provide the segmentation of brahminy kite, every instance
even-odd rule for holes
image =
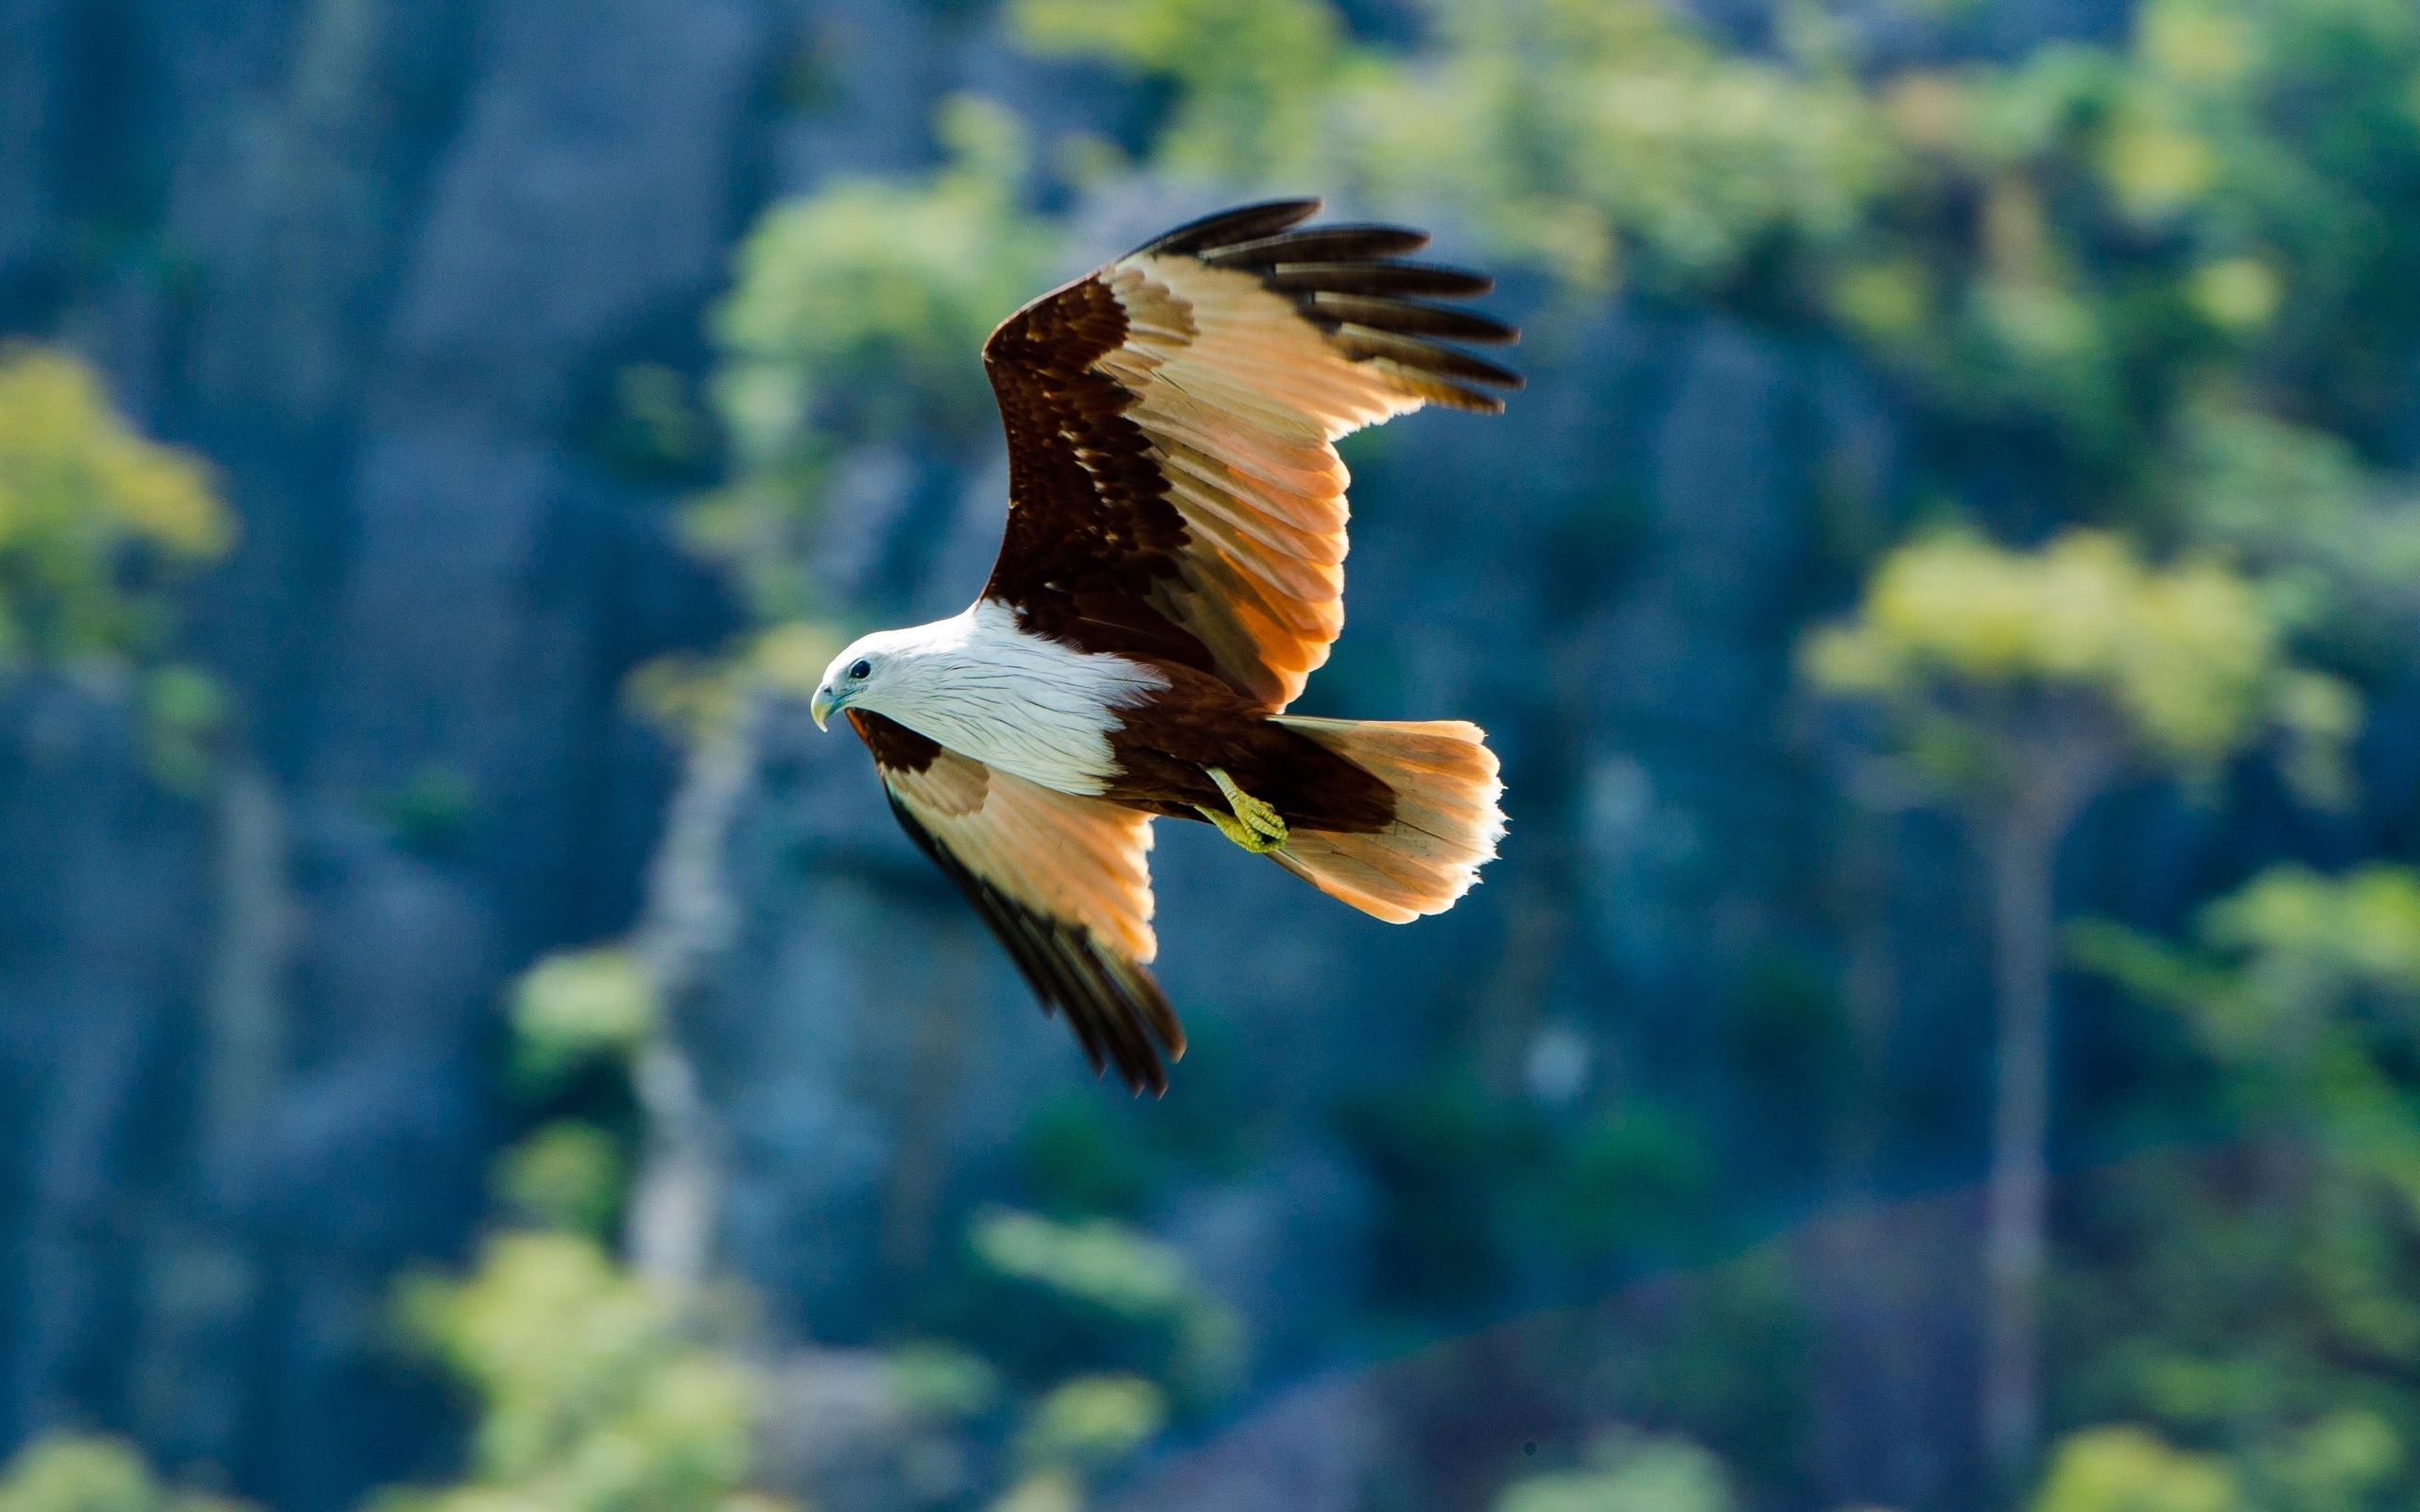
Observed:
[[[1396,923],[1445,910],[1472,885],[1503,832],[1497,762],[1472,723],[1343,721],[1285,714],[1340,631],[1348,475],[1335,440],[1430,403],[1495,414],[1519,376],[1448,344],[1512,342],[1511,326],[1438,301],[1486,293],[1487,278],[1402,258],[1428,242],[1418,231],[1359,224],[1297,229],[1318,199],[1249,205],[1188,224],[1031,302],[999,325],[983,351],[1008,439],[1010,508],[1001,552],[977,602],[953,618],[861,637],[832,661],[810,705],[818,726],[841,710],[870,750],[898,822],[973,902],[1046,1006],[1064,1013],[1096,1074],[1112,1062],[1132,1091],[1162,1092],[1184,1032],[1147,965],[1156,954],[1148,858],[1154,816],[1201,821],[1362,912]]]

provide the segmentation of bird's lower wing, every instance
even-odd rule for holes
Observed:
[[[1184,1052],[1184,1030],[1147,965],[1156,953],[1148,857],[1151,842],[1150,816],[1097,799],[1060,794],[937,746],[924,750],[862,728],[899,822],[913,840],[960,887],[1009,953],[1047,1010],[1063,1014],[1096,1072],[1114,1064],[1132,1091],[1164,1092],[1167,1082],[1161,1053],[1172,1061]]]

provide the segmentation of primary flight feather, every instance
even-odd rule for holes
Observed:
[[[1486,278],[1404,259],[1428,237],[1401,228],[1339,225],[1292,230],[1320,207],[1309,199],[1246,206],[1189,224],[1026,305],[991,335],[983,354],[1009,441],[1011,509],[1000,555],[977,601],[950,620],[864,636],[836,657],[812,699],[818,725],[842,710],[872,753],[898,822],[975,904],[1046,1007],[1064,1013],[1095,1071],[1113,1063],[1132,1090],[1161,1092],[1185,1037],[1148,965],[1156,952],[1147,857],[1155,816],[1206,822],[1346,903],[1393,923],[1444,910],[1469,888],[1502,833],[1497,764],[1476,725],[1325,720],[1284,714],[1340,630],[1347,478],[1335,440],[1427,404],[1495,413],[1520,378],[1449,343],[1513,341],[1510,326],[1438,301],[1487,292]]]

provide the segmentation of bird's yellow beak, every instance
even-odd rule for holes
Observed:
[[[838,705],[837,696],[829,687],[821,687],[814,694],[810,703],[810,713],[819,730],[826,730],[828,718]]]

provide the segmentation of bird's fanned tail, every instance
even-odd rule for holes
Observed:
[[[1385,921],[1400,923],[1445,910],[1474,885],[1504,832],[1497,763],[1478,727],[1463,721],[1380,722],[1279,716],[1274,722],[1291,728],[1384,782],[1394,795],[1395,817],[1384,830],[1356,834],[1296,829],[1272,859],[1333,897]]]

